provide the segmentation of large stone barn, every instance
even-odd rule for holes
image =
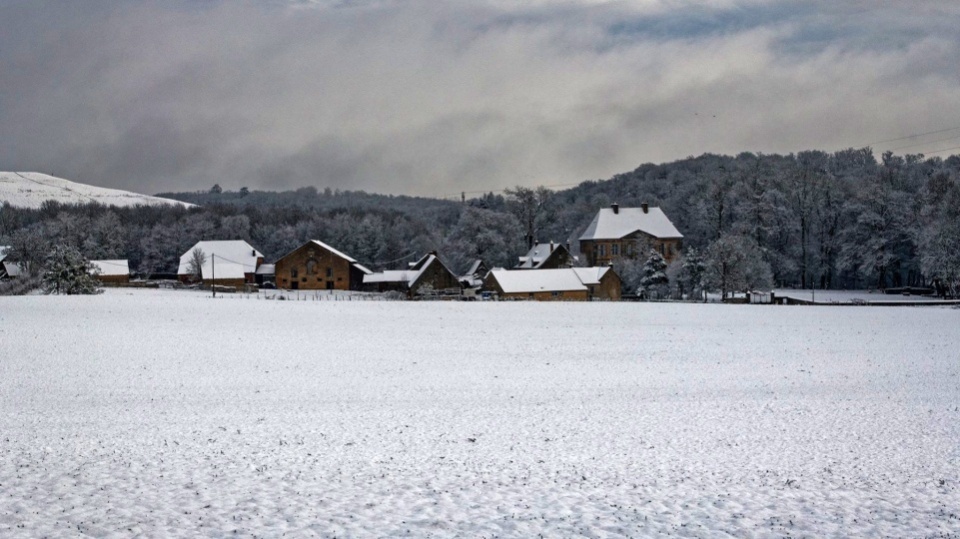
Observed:
[[[392,270],[374,273],[364,276],[364,289],[377,292],[396,291],[403,292],[412,297],[422,292],[428,291],[432,294],[452,296],[461,294],[461,284],[459,279],[439,258],[435,252],[431,252],[415,262],[409,264],[408,270]]]
[[[194,252],[198,251],[203,253],[203,266],[210,266],[211,272],[216,271],[217,284],[221,284],[221,275],[225,275],[229,272],[231,276],[228,280],[235,281],[236,268],[226,268],[230,264],[241,266],[243,276],[241,284],[255,282],[256,269],[265,261],[263,255],[244,240],[229,240],[227,241],[202,241],[197,243],[181,256],[178,271],[178,279],[185,283],[197,281],[201,277],[192,272],[191,260],[195,257]],[[204,275],[208,280],[211,275]],[[223,273],[220,268],[224,268]]]
[[[276,261],[274,270],[277,288],[286,289],[329,290],[362,290],[364,276],[372,272],[360,264],[353,258],[318,240],[311,240]]]
[[[620,278],[612,268],[607,267],[570,268],[535,270],[513,270],[495,269],[490,272],[484,282],[484,289],[494,293],[501,299],[519,299],[543,301],[569,301],[620,300]]]
[[[581,253],[589,266],[605,266],[618,257],[633,258],[646,258],[651,248],[657,250],[669,264],[680,254],[683,236],[660,208],[642,204],[640,208],[621,208],[616,204],[612,204],[610,208],[601,209],[579,239]]]
[[[129,283],[130,277],[129,264],[127,260],[93,260],[89,262],[94,266],[96,278],[102,283],[108,285],[112,284],[116,285]]]

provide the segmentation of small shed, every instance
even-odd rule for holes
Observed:
[[[266,282],[273,283],[275,284],[275,264],[262,264],[256,269],[255,278],[256,282],[260,287]]]
[[[242,287],[248,282],[247,278],[246,269],[244,265],[231,262],[226,262],[219,259],[209,260],[201,267],[201,279],[204,287],[215,285],[220,286],[225,286]]]
[[[129,283],[130,277],[129,265],[128,260],[118,260],[94,260],[90,261],[94,268],[94,272],[98,280],[105,285],[116,285]]]
[[[490,272],[484,282],[484,290],[496,293],[501,299],[524,299],[542,301],[567,301],[620,300],[620,277],[609,267],[592,267],[590,268],[568,268],[533,270],[515,270],[495,269]]]

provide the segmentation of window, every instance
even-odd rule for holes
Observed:
[[[603,257],[606,255],[605,250],[605,244],[600,244],[598,247],[599,256],[602,257]]]
[[[299,275],[298,274],[298,268],[294,267],[293,266],[290,270],[290,275],[292,279],[297,279]]]
[[[616,243],[612,245],[611,253],[614,257],[620,254],[620,245]]]
[[[317,274],[317,263],[315,259],[311,259],[307,261],[306,268],[306,273],[309,275],[313,275]]]
[[[326,270],[326,275],[328,278],[333,276],[333,271],[331,267],[327,267]]]

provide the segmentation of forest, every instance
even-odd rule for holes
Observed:
[[[0,245],[11,245],[11,258],[38,268],[53,246],[73,247],[91,259],[126,258],[141,277],[175,274],[179,256],[199,240],[245,239],[264,253],[269,263],[312,238],[335,246],[375,270],[397,268],[435,249],[454,271],[463,271],[478,257],[491,266],[512,267],[533,241],[565,243],[577,254],[579,236],[599,209],[616,202],[622,207],[638,206],[642,202],[661,207],[684,235],[683,256],[667,274],[675,277],[690,254],[708,266],[742,260],[749,284],[796,288],[855,289],[938,285],[956,293],[960,284],[960,155],[944,158],[884,153],[878,161],[870,147],[833,152],[809,151],[786,155],[744,153],[734,156],[706,154],[663,164],[647,164],[605,180],[589,180],[569,189],[518,187],[462,200],[447,200],[306,187],[284,193],[253,190],[224,191],[217,186],[199,192],[159,193],[165,197],[198,204],[196,208],[152,207],[123,208],[49,203],[34,210],[3,206],[0,210]],[[624,280],[632,287],[640,277],[638,268],[623,267]]]

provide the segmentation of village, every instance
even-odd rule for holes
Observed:
[[[388,293],[395,298],[418,299],[480,299],[558,301],[618,301],[636,291],[624,293],[622,280],[612,265],[618,258],[644,261],[652,256],[665,265],[676,259],[681,252],[683,236],[660,208],[643,204],[638,208],[621,208],[615,203],[608,208],[601,208],[579,239],[579,256],[572,254],[569,243],[553,241],[534,243],[512,268],[489,267],[483,259],[476,259],[465,273],[459,274],[444,262],[442,254],[432,250],[402,268],[375,272],[350,255],[320,240],[311,240],[273,261],[268,261],[256,247],[241,239],[198,242],[180,256],[176,281],[133,277],[128,260],[90,260],[92,274],[104,287],[197,287],[223,293],[248,292],[261,290],[304,291],[340,291]],[[0,279],[17,278],[22,270],[16,262],[6,260],[6,248],[0,247]]]

